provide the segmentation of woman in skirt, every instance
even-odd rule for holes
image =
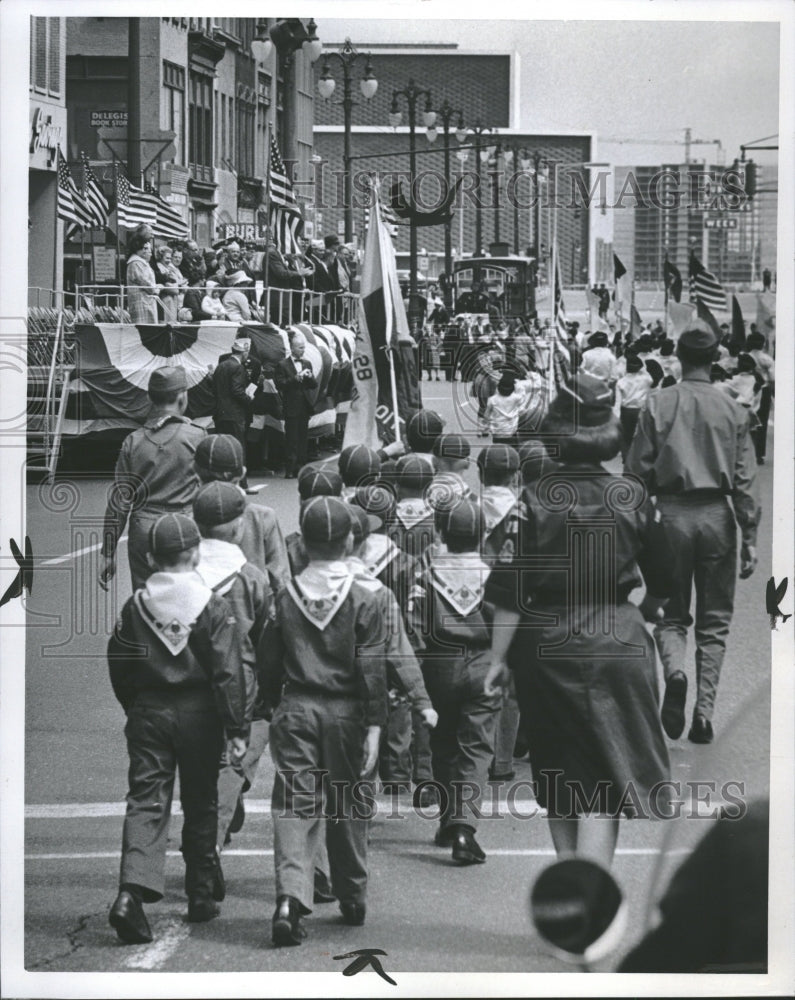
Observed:
[[[636,479],[608,473],[600,463],[616,456],[621,442],[621,425],[612,412],[610,388],[602,381],[581,372],[554,400],[541,427],[543,438],[560,465],[522,496],[518,551],[514,564],[494,567],[486,587],[486,598],[496,606],[487,692],[504,683],[509,668],[513,669],[523,721],[526,727],[538,803],[547,810],[552,838],[558,855],[577,854],[611,865],[621,816],[664,816],[668,800],[669,760],[661,726],[654,648],[640,609],[627,598],[645,579],[647,614],[670,594],[671,579],[649,498]]]

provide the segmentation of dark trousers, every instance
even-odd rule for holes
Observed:
[[[659,497],[658,502],[665,538],[673,555],[676,592],[667,605],[663,621],[655,627],[654,633],[666,680],[673,671],[684,670],[688,628],[694,623],[690,611],[692,593],[695,589],[695,628],[697,695],[695,708],[708,719],[712,717],[733,609],[737,567],[737,531],[734,516],[727,498],[706,499],[684,496]]]
[[[389,704],[388,722],[383,733],[379,755],[379,776],[383,782],[410,782],[412,777],[411,768],[411,745],[412,729],[410,704],[403,698],[394,703]]]
[[[309,413],[305,412],[297,416],[284,416],[286,459],[285,457],[285,469],[288,474],[296,473],[306,464],[307,458]]]
[[[761,388],[759,405],[757,415],[759,421],[759,425],[752,433],[752,437],[758,462],[766,457],[766,446],[769,420],[772,398],[772,386],[766,385]]]
[[[497,713],[502,703],[501,694],[485,695],[484,682],[489,665],[488,657],[483,656],[467,662],[463,659],[423,665],[423,674],[427,690],[438,716],[437,726],[429,733],[434,779],[443,787],[440,820],[442,826],[462,826],[474,831],[479,813],[479,804],[488,779],[488,768],[493,756]]]
[[[620,420],[622,428],[622,444],[621,449],[622,459],[626,459],[627,454],[637,426],[640,412],[639,408],[622,406],[620,409]]]
[[[274,854],[277,896],[288,895],[297,898],[308,912],[312,909],[315,860],[321,845],[324,828],[333,890],[340,902],[365,902],[367,881],[367,834],[369,819],[361,803],[357,806],[352,797],[353,786],[358,784],[363,760],[365,728],[362,702],[357,699],[287,693],[273,715],[270,731],[270,744],[275,770],[271,805],[274,827]]]
[[[214,424],[215,432],[219,434],[226,434],[235,437],[240,443],[242,448],[244,464],[246,460],[246,426],[245,422],[239,423],[235,421],[219,419],[214,419]],[[248,485],[247,478],[245,475],[240,484],[243,489],[246,489]]]
[[[209,691],[161,691],[140,694],[129,712],[125,729],[129,758],[127,807],[123,830],[120,884],[132,883],[142,887],[145,901],[158,901],[164,895],[164,867],[175,776],[179,770],[181,803],[184,817],[182,836],[183,854],[186,866],[185,888],[189,896],[211,894],[216,843],[218,766],[223,745],[223,728]]]

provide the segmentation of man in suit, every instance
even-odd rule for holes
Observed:
[[[223,357],[215,370],[213,378],[215,398],[215,404],[213,418],[216,432],[231,435],[240,441],[245,456],[246,446],[246,430],[250,407],[250,398],[248,390],[249,380],[246,363],[251,347],[251,339],[238,337],[232,345],[232,353]],[[248,483],[245,477],[240,484],[243,489],[248,490]]]
[[[303,358],[306,348],[306,340],[303,334],[297,330],[290,333],[290,355],[277,363],[274,374],[274,380],[281,396],[285,429],[285,443],[286,459],[285,478],[295,478],[298,470],[306,463],[308,424],[313,405],[309,391],[316,388],[317,384],[310,363]]]

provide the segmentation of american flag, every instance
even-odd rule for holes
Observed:
[[[109,213],[109,203],[89,163],[85,153],[81,152],[84,171],[84,194],[86,202],[91,211],[94,224],[97,228],[103,228],[107,225]]]
[[[273,240],[283,254],[301,254],[301,248],[297,240],[303,233],[304,221],[291,183],[274,137],[271,135],[270,158],[270,168],[268,173],[269,189],[266,193],[269,204],[269,222]]]
[[[59,152],[58,161],[57,216],[64,221],[73,223],[78,228],[90,227],[92,223],[92,213],[73,179],[70,168]]]
[[[117,176],[117,212],[119,225],[125,228],[134,228],[143,223],[150,225],[156,237],[167,238],[185,238],[189,235],[187,225],[180,214],[152,190],[143,190],[130,183],[120,172]]]
[[[691,302],[700,302],[713,310],[727,310],[727,300],[725,292],[715,276],[704,267],[695,254],[691,252],[689,264],[690,290],[690,296]]]

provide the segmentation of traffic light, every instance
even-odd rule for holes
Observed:
[[[746,196],[750,199],[754,197],[757,191],[757,165],[750,159],[745,165],[744,188]]]

